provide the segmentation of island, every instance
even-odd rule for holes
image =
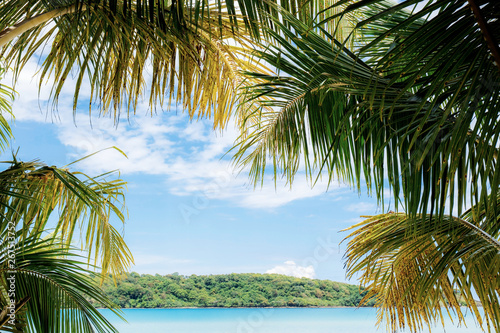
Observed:
[[[218,275],[196,275],[184,276],[177,273],[166,275],[158,275],[140,274],[133,272],[128,274],[123,278],[115,282],[111,279],[104,282],[102,288],[105,294],[116,304],[122,308],[175,308],[198,307],[222,307],[226,308],[243,307],[350,307],[357,306],[365,294],[362,288],[358,286],[326,280],[299,278],[276,274],[260,274],[250,273]],[[363,306],[373,306],[375,302],[372,298]],[[94,306],[100,305],[92,300]]]

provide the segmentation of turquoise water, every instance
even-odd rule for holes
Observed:
[[[100,310],[115,326],[122,333],[148,333],[158,332],[181,333],[285,333],[358,333],[385,332],[385,329],[376,329],[376,310],[372,308],[314,308],[258,309],[246,308],[244,309],[124,309],[123,311],[128,323],[121,321],[108,310]],[[468,327],[456,327],[448,320],[444,330],[441,326],[433,328],[431,332],[461,333],[459,332],[478,333],[483,331],[475,325],[470,312],[467,317]]]

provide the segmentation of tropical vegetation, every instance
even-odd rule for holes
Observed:
[[[108,275],[116,277],[127,271],[134,260],[124,241],[121,232],[114,227],[112,222],[124,222],[123,192],[125,183],[109,173],[93,178],[79,172],[69,172],[69,166],[62,168],[46,165],[37,161],[27,162],[18,161],[14,154],[12,162],[2,162],[6,167],[0,174],[0,330],[10,332],[117,332],[110,323],[86,298],[92,297],[120,316],[117,306],[109,300],[99,287],[99,283],[89,278],[89,274],[99,273],[100,282]],[[5,116],[11,112],[10,98],[13,92],[7,87],[1,86],[0,106],[2,113],[0,117],[0,139],[2,151],[7,147],[11,132]]]
[[[110,300],[122,308],[159,308],[182,307],[315,307],[342,306],[357,306],[366,293],[357,286],[325,280],[299,278],[275,274],[254,274],[250,273],[219,275],[197,275],[183,276],[176,273],[162,276],[158,275],[140,274],[132,272],[115,284],[110,280],[102,285],[103,291]],[[98,302],[91,300],[94,305],[99,306]],[[372,306],[375,302],[368,302],[368,306]]]
[[[349,275],[359,273],[370,297],[376,295],[381,320],[386,314],[390,329],[408,328],[415,331],[442,318],[442,305],[462,316],[454,290],[458,289],[484,329],[500,331],[500,259],[498,195],[500,172],[497,168],[500,128],[498,123],[500,59],[500,19],[498,2],[490,0],[410,0],[397,3],[379,0],[201,1],[169,1],[13,0],[0,8],[0,45],[5,45],[0,55],[18,76],[27,62],[48,43],[50,48],[41,65],[41,80],[54,79],[52,97],[54,108],[67,78],[74,78],[74,110],[83,84],[91,86],[91,108],[97,104],[102,114],[112,113],[118,122],[121,110],[135,111],[138,98],[147,90],[150,110],[179,102],[192,117],[213,117],[215,127],[222,128],[233,118],[242,132],[233,150],[236,165],[248,169],[256,185],[264,180],[268,166],[275,178],[284,177],[290,182],[303,170],[312,184],[323,178],[329,182],[340,179],[361,191],[363,182],[382,204],[396,211],[365,219],[351,234],[346,256]],[[476,295],[484,306],[484,316],[477,310]]]
[[[100,300],[102,304],[116,312],[118,307],[107,299],[97,283],[89,278],[89,274],[98,271],[101,281],[109,274],[118,276],[128,269],[133,260],[119,230],[113,227],[111,218],[123,219],[123,212],[120,204],[124,183],[120,180],[106,180],[105,176],[91,178],[83,174],[45,165],[38,162],[21,162],[14,158],[0,174],[0,271],[1,275],[0,282],[0,329],[9,331],[64,332],[115,331],[109,322],[86,300],[85,296]]]
[[[260,28],[256,23],[260,16],[260,10],[268,6],[263,2],[246,0],[209,1],[201,0],[190,1],[114,0],[105,1],[89,0],[10,0],[9,5],[0,7],[0,46],[4,46],[0,55],[6,66],[12,69],[16,80],[29,60],[48,49],[40,63],[40,86],[50,79],[52,86],[51,100],[55,110],[63,87],[70,81],[74,86],[73,108],[76,113],[82,88],[88,86],[90,90],[89,112],[97,107],[100,115],[112,115],[117,123],[122,111],[134,113],[141,98],[146,93],[151,115],[158,109],[169,109],[171,103],[180,103],[191,116],[213,117],[215,126],[223,127],[228,121],[234,102],[233,96],[239,83],[239,69],[257,69],[238,56],[246,49],[251,36],[258,37]],[[230,39],[237,42],[235,46],[224,41]]]
[[[359,276],[370,297],[376,295],[380,321],[385,318],[391,331],[406,328],[414,332],[443,319],[443,314],[454,312],[462,319],[463,311],[458,305],[455,288],[465,295],[467,306],[483,328],[492,331],[500,331],[500,241],[498,194],[500,182],[500,172],[497,168],[500,130],[498,113],[500,100],[500,55],[499,51],[500,27],[498,2],[483,0],[389,1],[365,0],[361,1],[337,1],[331,8],[344,7],[340,14],[321,19],[312,13],[308,23],[281,9],[282,19],[273,19],[277,28],[266,32],[272,40],[254,53],[257,57],[276,69],[275,73],[247,72],[249,79],[258,82],[242,89],[241,135],[235,147],[235,164],[248,169],[255,184],[262,182],[269,167],[275,178],[283,177],[291,183],[296,175],[303,171],[313,184],[321,178],[332,183],[336,178],[360,190],[364,182],[369,194],[374,193],[387,213],[372,217],[357,225],[349,236],[346,262],[349,276]],[[347,40],[338,40],[323,28],[325,23],[350,13],[359,18]],[[483,304],[484,316],[479,312],[475,297]]]

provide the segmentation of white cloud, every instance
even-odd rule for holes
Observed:
[[[269,177],[263,187],[255,189],[249,183],[244,171],[238,178],[228,158],[220,160],[222,155],[230,149],[237,132],[231,128],[222,135],[216,135],[208,122],[189,122],[186,115],[167,113],[153,117],[145,116],[134,116],[130,124],[121,124],[116,128],[110,119],[92,119],[92,130],[88,123],[88,115],[77,115],[76,120],[77,127],[71,122],[64,121],[58,124],[58,132],[59,140],[73,151],[68,157],[68,162],[110,147],[116,146],[126,154],[128,159],[115,150],[106,150],[80,162],[77,167],[89,174],[98,174],[111,170],[119,169],[125,179],[128,174],[142,173],[163,176],[168,192],[181,196],[203,195],[210,199],[231,201],[240,206],[251,208],[272,208],[287,204],[292,201],[317,196],[326,193],[326,184],[320,184],[312,189],[304,175],[297,176],[292,189],[283,181],[274,186],[274,182]]]
[[[287,261],[282,265],[278,265],[271,269],[266,271],[266,273],[273,274],[273,273],[277,274],[281,274],[300,278],[303,277],[310,278],[314,278],[316,274],[313,266],[311,265],[306,267],[297,265],[294,261]]]
[[[377,206],[375,203],[363,202],[358,202],[360,203],[355,203],[351,204],[345,208],[347,211],[356,212],[360,214],[368,213],[371,214],[375,214],[377,211]]]

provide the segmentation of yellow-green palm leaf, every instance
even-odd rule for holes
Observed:
[[[463,311],[460,306],[463,302],[469,308],[483,328],[493,331],[498,331],[500,327],[500,247],[498,227],[494,234],[486,233],[484,226],[498,225],[499,219],[474,221],[469,212],[460,218],[447,216],[437,222],[428,215],[424,218],[419,215],[415,221],[404,214],[391,213],[374,216],[350,228],[355,230],[348,236],[349,241],[346,253],[346,267],[350,277],[360,274],[359,280],[368,290],[365,300],[375,296],[379,309],[379,321],[385,320],[391,331],[407,328],[412,331],[422,330],[427,326],[442,321],[444,316],[451,313],[457,314],[459,322],[464,321]],[[476,294],[485,311],[482,315],[474,298]]]
[[[41,232],[49,228],[53,228],[64,244],[68,245],[80,238],[82,250],[86,251],[90,262],[101,266],[103,276],[109,273],[118,276],[129,268],[134,260],[121,235],[112,224],[111,218],[120,223],[124,223],[123,206],[123,192],[125,184],[122,180],[106,180],[106,175],[92,178],[80,173],[72,173],[67,170],[54,167],[49,167],[38,162],[21,162],[14,160],[6,170],[0,172],[0,216],[2,228],[6,228],[8,222],[12,223],[23,232],[24,237]],[[49,218],[54,215],[58,216],[55,225],[51,225]]]
[[[438,1],[428,8],[412,13],[404,8],[415,1],[398,4],[382,1],[361,1],[347,13],[357,13],[362,20],[354,30],[360,32],[353,49],[348,49],[343,43],[299,20],[293,15],[283,12],[281,20],[273,19],[277,28],[268,32],[274,43],[256,56],[277,69],[277,74],[273,75],[247,71],[247,76],[258,84],[246,86],[241,92],[246,103],[241,106],[241,135],[235,147],[235,162],[242,167],[249,166],[251,178],[256,182],[261,181],[268,166],[277,177],[284,176],[291,182],[302,166],[313,180],[322,175],[331,181],[337,177],[360,189],[362,181],[383,201],[383,188],[390,185],[396,208],[401,204],[410,216],[433,214],[441,218],[448,208],[458,207],[459,213],[464,212],[466,199],[475,204],[484,203],[489,214],[495,215],[495,190],[490,195],[488,189],[500,186],[500,170],[496,169],[500,128],[496,111],[500,102],[500,73],[491,59],[489,48],[469,8],[462,8],[464,1]],[[443,13],[429,19],[425,15],[442,8]],[[436,34],[435,38],[420,38],[431,30]],[[495,13],[493,4],[489,2],[483,9]],[[492,21],[494,32],[499,34],[500,26]],[[445,28],[447,36],[437,36]]]
[[[0,8],[0,46],[4,46],[2,56],[9,67],[13,69],[16,75],[21,75],[24,65],[45,47],[50,51],[42,58],[40,86],[47,79],[53,79],[52,100],[55,108],[64,85],[71,78],[75,79],[73,109],[77,109],[82,88],[86,84],[90,85],[91,102],[89,110],[98,105],[102,115],[112,111],[115,121],[119,120],[121,111],[135,111],[142,96],[147,98],[151,113],[162,108],[168,109],[173,104],[179,104],[193,117],[213,117],[215,127],[223,127],[230,117],[237,89],[242,80],[238,70],[257,70],[258,66],[243,55],[242,49],[252,49],[249,39],[261,36],[261,25],[273,26],[267,15],[278,15],[272,5],[274,1],[227,0],[211,1],[203,0],[187,1],[183,0],[165,1],[142,0],[128,1],[119,0],[103,1],[81,0],[12,0]],[[280,3],[301,13],[306,5],[318,8],[326,8],[322,1],[289,0]]]

